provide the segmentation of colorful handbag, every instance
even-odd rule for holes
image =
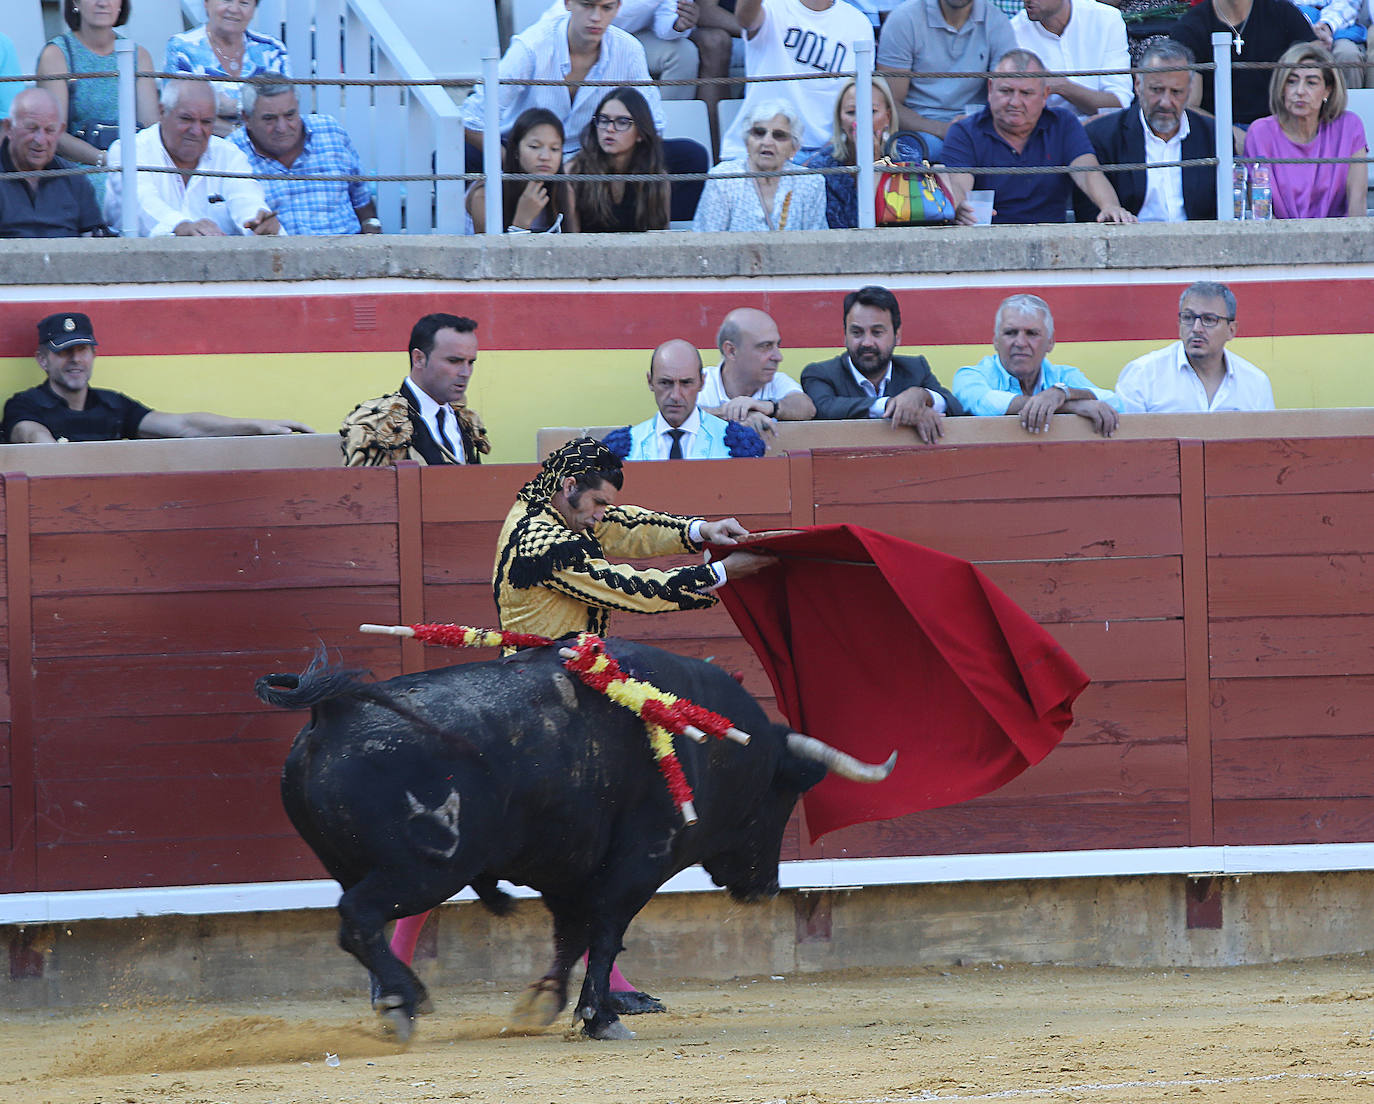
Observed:
[[[884,156],[875,166],[875,222],[877,226],[947,225],[955,222],[956,211],[952,197],[933,170],[928,158],[924,141],[918,133],[904,131],[893,134],[884,147]]]

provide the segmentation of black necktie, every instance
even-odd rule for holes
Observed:
[[[673,439],[668,454],[668,459],[683,459],[684,455],[682,449],[681,439],[685,432],[679,428],[671,428],[667,430],[668,435]]]
[[[445,407],[440,407],[436,414],[436,422],[440,444],[456,456],[459,454],[448,435],[445,425],[447,411]]]

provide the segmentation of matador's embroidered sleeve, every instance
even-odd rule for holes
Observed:
[[[409,458],[412,429],[407,401],[401,394],[395,393],[359,404],[345,419],[340,430],[345,466],[388,466]]]
[[[689,529],[692,522],[699,519],[657,512],[631,505],[615,505],[607,508],[602,522],[595,528],[595,534],[602,547],[609,555],[617,557],[643,557],[678,554],[699,551],[701,546],[690,542]]]

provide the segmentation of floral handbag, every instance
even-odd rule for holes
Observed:
[[[952,197],[933,170],[926,153],[925,142],[917,132],[901,131],[891,136],[884,148],[884,156],[875,165],[875,221],[877,226],[947,225],[955,222],[956,210]]]

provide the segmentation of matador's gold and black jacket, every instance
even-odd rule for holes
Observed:
[[[672,570],[642,569],[609,561],[606,557],[645,557],[700,551],[687,532],[693,519],[651,511],[631,505],[611,505],[592,535],[574,533],[549,503],[520,498],[510,510],[500,534],[493,583],[502,629],[554,637],[585,631],[604,635],[611,610],[649,613],[705,608],[717,601],[707,589],[716,583],[715,572],[706,563]]]

